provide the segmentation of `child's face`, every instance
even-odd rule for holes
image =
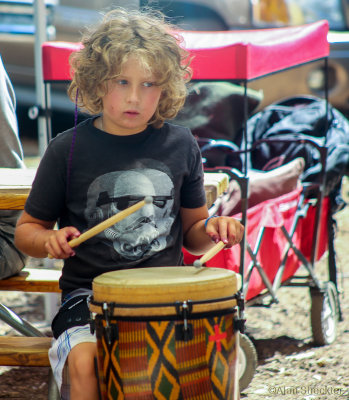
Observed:
[[[135,57],[131,56],[124,65],[119,76],[114,80],[109,81],[107,94],[102,98],[103,106],[103,129],[109,133],[120,135],[130,135],[138,133],[142,131],[146,128],[148,122],[154,114],[157,108],[161,93],[161,88],[155,85],[155,76],[150,72],[146,71]]]

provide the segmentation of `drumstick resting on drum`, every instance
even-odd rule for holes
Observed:
[[[195,260],[193,264],[196,268],[199,268],[203,266],[203,264],[204,264],[217,254],[224,248],[226,244],[222,241],[219,241],[218,243],[207,252],[199,259]]]
[[[68,243],[71,247],[75,247],[79,245],[83,242],[89,239],[108,228],[124,219],[144,206],[144,205],[152,203],[152,197],[148,196],[143,200],[112,216],[105,220],[83,233],[77,238],[72,239]],[[53,258],[49,253],[48,258]]]

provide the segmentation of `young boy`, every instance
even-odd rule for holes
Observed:
[[[180,38],[175,36],[171,27],[160,16],[115,10],[107,14],[99,26],[84,36],[82,49],[72,55],[73,78],[69,91],[70,98],[94,116],[70,130],[64,132],[51,141],[41,162],[24,212],[17,225],[16,244],[23,252],[35,257],[44,257],[48,254],[65,261],[60,282],[63,304],[69,304],[69,311],[91,292],[91,285],[94,278],[102,273],[123,268],[131,271],[135,267],[183,265],[182,246],[195,254],[203,254],[221,239],[229,247],[241,241],[243,228],[238,221],[227,217],[208,218],[204,188],[202,163],[199,149],[189,129],[164,122],[175,116],[184,103],[186,92],[186,83],[190,77],[187,53],[180,46]],[[71,399],[98,399],[97,382],[94,370],[94,358],[96,354],[95,337],[90,333],[87,321],[69,324],[66,311],[64,319],[59,312],[53,323],[54,340],[50,353],[51,364],[63,398],[69,398],[62,381],[62,371],[67,359],[69,369]],[[68,241],[110,216],[145,198],[151,196],[153,201],[122,221],[73,249],[68,245]],[[52,230],[57,221],[60,230]],[[83,304],[87,313],[86,300]]]

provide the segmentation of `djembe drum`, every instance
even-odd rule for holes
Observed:
[[[227,400],[239,399],[237,361],[238,349],[238,305],[241,282],[240,276],[232,271],[218,268],[172,267],[155,267],[151,268],[122,270],[103,274],[93,280],[93,295],[90,301],[90,309],[93,315],[92,323],[97,335],[99,382],[102,399],[149,400],[157,399],[210,400],[216,399]]]

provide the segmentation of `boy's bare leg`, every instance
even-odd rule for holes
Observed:
[[[96,377],[94,360],[97,354],[96,347],[96,343],[81,343],[72,348],[68,358],[70,385],[70,396],[71,400],[98,400],[98,392],[97,377]]]

